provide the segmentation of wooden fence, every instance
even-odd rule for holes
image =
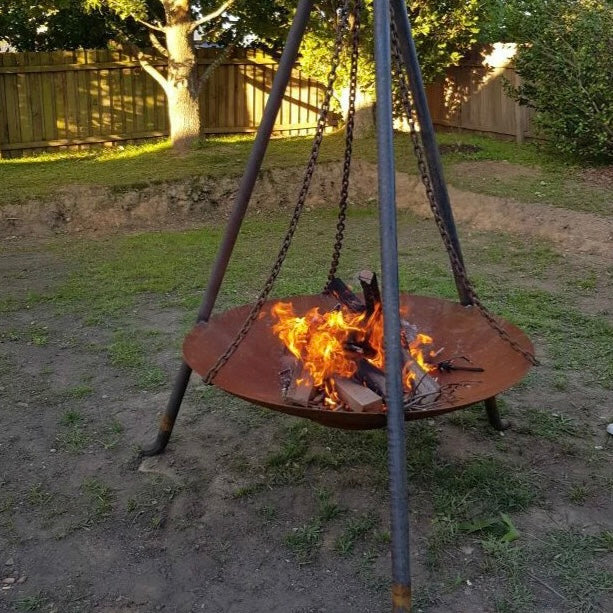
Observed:
[[[16,157],[27,151],[35,152],[65,147],[78,148],[98,143],[131,142],[169,134],[165,96],[157,82],[144,72],[136,59],[117,51],[96,50],[92,51],[62,51],[46,53],[0,53],[0,157]],[[503,84],[505,79],[517,85],[518,78],[512,66],[515,45],[497,44],[474,54],[458,67],[449,69],[445,81],[428,86],[428,100],[434,123],[443,126],[513,136],[519,141],[534,136],[531,111],[518,105],[505,94]],[[202,134],[239,133],[254,132],[259,124],[277,65],[274,59],[259,52],[241,51],[221,65],[207,82],[200,96]],[[293,135],[311,133],[316,124],[319,104],[323,95],[323,86],[303,74],[298,66],[294,71],[274,128],[278,134]],[[198,66],[201,74],[213,60],[217,51],[198,49]],[[166,60],[150,59],[152,64],[164,72]]]
[[[505,93],[504,86],[505,80],[516,87],[520,80],[513,67],[513,58],[516,52],[516,45],[512,43],[497,43],[482,50],[476,51],[458,66],[448,69],[446,78],[442,81],[428,86],[428,101],[434,124],[443,126],[515,137],[518,142],[535,137],[532,121],[533,111],[524,106],[520,106]]]
[[[27,151],[36,152],[65,147],[78,148],[90,145],[122,141],[131,142],[168,135],[168,123],[165,98],[162,88],[144,72],[135,58],[117,51],[95,50],[91,51],[60,51],[45,53],[0,53],[0,156],[17,157]],[[277,65],[275,59],[258,52],[242,51],[227,60],[215,71],[205,85],[200,97],[200,110],[203,134],[246,133],[257,129]],[[297,135],[311,132],[316,124],[319,104],[323,95],[323,86],[295,68],[274,128],[278,134]],[[197,53],[200,75],[213,60],[217,51],[200,48]],[[150,62],[163,72],[167,62],[151,57]]]

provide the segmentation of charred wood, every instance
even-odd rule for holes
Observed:
[[[364,312],[366,308],[364,304],[341,279],[334,277],[328,285],[327,291],[337,300],[351,311],[355,313],[360,313]]]
[[[373,272],[368,270],[364,270],[359,273],[358,277],[362,287],[367,316],[370,316],[375,310],[376,306],[381,304],[381,297],[376,274]]]
[[[385,375],[383,371],[372,364],[367,360],[363,359],[358,362],[358,366],[355,377],[373,391],[384,399],[386,396],[386,386]]]

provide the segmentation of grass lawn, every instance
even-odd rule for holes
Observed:
[[[44,197],[71,185],[98,185],[116,189],[131,189],[144,185],[202,175],[213,177],[241,174],[253,141],[251,137],[209,138],[187,156],[174,156],[167,141],[128,147],[48,154],[18,159],[0,160],[0,182],[3,188],[2,201],[8,203],[35,197]],[[439,143],[448,149],[444,161],[449,182],[463,189],[535,203],[546,202],[557,206],[612,215],[610,190],[581,180],[581,169],[558,157],[545,155],[539,144],[518,144],[484,136],[443,132],[439,134]],[[306,162],[311,144],[311,137],[271,140],[264,168],[303,166]],[[416,169],[408,135],[399,135],[396,141],[398,169],[414,173]],[[321,161],[341,160],[343,151],[343,134],[335,133],[325,137],[320,156]],[[376,144],[372,135],[356,139],[355,156],[372,162],[376,162]],[[484,162],[503,163],[501,176]]]
[[[185,611],[201,603],[211,611],[229,611],[237,595],[249,590],[249,611],[289,610],[380,611],[388,608],[389,539],[385,432],[342,432],[255,408],[216,389],[192,384],[168,453],[144,472],[135,472],[135,446],[150,436],[177,367],[181,337],[191,324],[223,227],[221,222],[184,232],[154,232],[94,240],[63,239],[36,246],[5,244],[0,254],[13,264],[4,268],[0,357],[0,405],[12,452],[1,449],[0,548],[31,569],[27,584],[8,593],[6,602],[17,610],[81,610],[120,602],[146,611],[161,603]],[[606,611],[613,591],[612,456],[603,427],[613,419],[610,406],[613,371],[610,307],[611,279],[596,260],[557,253],[551,246],[508,235],[460,230],[468,267],[483,298],[492,309],[524,328],[534,341],[543,364],[499,401],[515,426],[503,436],[487,427],[482,406],[409,425],[407,441],[415,557],[413,562],[415,611]],[[265,278],[288,220],[253,216],[246,221],[217,305],[220,310],[253,300]],[[407,291],[454,298],[454,287],[434,225],[404,212],[399,215],[401,284]],[[322,290],[334,236],[334,211],[317,208],[306,213],[275,290],[277,297]],[[347,279],[363,268],[379,269],[377,211],[366,204],[350,214],[340,274]],[[229,141],[214,149],[208,146],[179,162],[192,170],[208,159],[210,173],[233,166],[221,153],[231,151],[243,160],[248,144]],[[286,163],[291,150],[301,158],[304,142],[273,143],[272,163]],[[93,168],[109,155],[111,166],[126,150],[82,160]],[[80,542],[104,549],[85,565]],[[60,572],[50,567],[46,555],[50,548],[63,560]],[[146,173],[164,145],[151,148]],[[25,467],[44,463],[46,472]]]

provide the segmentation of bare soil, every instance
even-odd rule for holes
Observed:
[[[227,216],[232,206],[238,183],[238,177],[209,179],[204,177],[122,191],[91,187],[75,186],[60,191],[50,198],[0,206],[0,237],[42,237],[60,234],[95,234],[131,230],[186,227]],[[456,220],[476,229],[526,234],[552,241],[565,251],[576,253],[589,253],[611,258],[611,242],[613,238],[613,219],[590,213],[557,208],[546,204],[525,204],[511,199],[472,193],[450,186],[449,190]],[[302,168],[266,170],[262,172],[250,205],[251,212],[265,213],[293,208],[303,173]],[[340,163],[319,164],[313,179],[307,205],[313,207],[334,204],[334,199],[329,195],[339,193],[341,178]],[[416,175],[397,173],[398,207],[411,209],[423,217],[431,217],[423,186]],[[357,203],[376,198],[376,165],[360,160],[354,160],[350,198]],[[525,175],[536,170],[504,162],[462,162],[456,167],[467,173],[476,172],[492,178]]]
[[[137,446],[152,441],[169,393],[168,384],[154,389],[140,388],[131,373],[112,364],[108,352],[111,330],[42,304],[26,310],[3,313],[0,325],[0,412],[3,433],[0,439],[0,580],[15,579],[2,585],[0,611],[43,611],[49,613],[192,613],[375,613],[389,610],[388,583],[390,560],[385,537],[357,547],[353,555],[339,555],[334,544],[343,531],[342,518],[331,520],[316,562],[302,565],[289,550],[284,539],[317,512],[317,494],[310,479],[248,492],[269,454],[298,421],[256,408],[196,382],[189,389],[167,454],[142,461]],[[538,539],[551,527],[572,528],[587,534],[613,528],[610,490],[601,481],[610,466],[611,446],[603,427],[613,418],[606,390],[585,384],[579,372],[564,389],[552,393],[550,380],[556,373],[545,357],[540,375],[504,395],[514,428],[502,436],[489,430],[483,421],[462,423],[457,414],[436,419],[440,456],[450,463],[477,453],[502,453],[538,475],[543,501],[513,519],[524,538]],[[20,221],[9,228],[5,210],[2,226],[5,236],[49,235],[54,232],[102,232],[188,225],[225,214],[235,186],[232,180],[181,184],[165,195],[156,185],[130,194],[101,194],[76,188],[51,203],[29,203],[14,210]],[[485,570],[477,539],[466,539],[462,548],[446,552],[441,574],[429,571],[426,558],[432,513],[427,487],[412,491],[413,578],[419,598],[417,610],[440,613],[492,612],[503,578]],[[552,239],[570,259],[601,267],[612,226],[603,218],[542,206],[533,206],[451,190],[459,222],[478,229],[507,230]],[[58,287],[72,271],[71,265],[38,241],[8,241],[0,259],[0,284],[17,296]],[[152,340],[151,359],[171,378],[177,369],[185,312],[144,297],[126,317],[124,327]],[[349,516],[375,510],[379,521],[387,526],[386,492],[370,481],[368,466],[338,472],[310,469]],[[570,417],[585,434],[575,440],[537,440],[522,428],[531,407],[552,409]],[[263,213],[289,207],[293,197],[287,188],[295,176],[265,175],[254,204]],[[554,613],[570,610],[556,587],[535,582],[536,603],[529,611]],[[423,195],[415,177],[398,176],[402,205],[426,214]],[[334,168],[317,174],[310,206],[321,204],[338,184]],[[353,199],[372,197],[374,186],[372,166],[360,163]],[[569,500],[569,487],[585,483],[588,493],[580,505]],[[607,301],[600,295],[585,299],[585,309],[600,312]],[[612,610],[604,598],[595,610]]]

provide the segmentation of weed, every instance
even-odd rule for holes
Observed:
[[[379,521],[377,516],[373,513],[367,513],[359,516],[350,518],[345,527],[344,531],[337,539],[335,543],[335,548],[341,555],[345,556],[352,552],[358,540],[370,533]]]
[[[38,611],[42,609],[48,601],[45,597],[39,594],[22,598],[16,601],[15,606],[15,610],[22,612],[27,612]]]
[[[325,490],[320,490],[317,492],[318,514],[318,519],[322,522],[327,522],[336,517],[342,512],[337,503],[331,500],[331,494]]]
[[[269,504],[270,505],[264,505],[257,510],[258,514],[263,518],[266,523],[269,523],[275,520],[277,516],[277,510],[274,506]]]
[[[45,507],[53,500],[53,496],[50,492],[43,490],[43,483],[37,483],[31,487],[29,491],[27,496],[29,504],[36,507]]]
[[[92,395],[94,391],[90,385],[84,384],[80,384],[65,389],[62,393],[62,397],[66,398],[77,399],[81,399]]]
[[[81,413],[75,410],[69,410],[64,413],[61,419],[61,423],[66,426],[74,426],[79,424],[83,422],[83,417]]]
[[[70,426],[67,430],[56,435],[56,439],[59,447],[73,453],[81,452],[91,441],[90,435],[83,430],[78,424]]]
[[[116,447],[120,440],[123,432],[123,426],[119,421],[115,420],[105,427],[104,435],[100,442],[105,450],[110,450]]]
[[[322,524],[318,518],[314,518],[309,521],[285,536],[285,543],[294,554],[300,564],[308,564],[313,562],[314,557],[321,547]]]
[[[581,485],[576,485],[571,488],[568,495],[569,500],[573,503],[579,505],[583,505],[586,501],[590,495],[590,491],[588,487]]]
[[[32,344],[38,347],[42,347],[46,346],[49,342],[49,334],[47,326],[34,325],[30,327],[30,336]]]
[[[111,488],[96,478],[86,478],[82,483],[82,488],[89,502],[91,513],[96,519],[103,519],[109,516],[112,511],[112,505],[114,498],[114,494]]]
[[[243,498],[248,498],[253,496],[263,490],[265,486],[263,483],[255,483],[238,488],[233,492],[232,497],[236,499]]]

